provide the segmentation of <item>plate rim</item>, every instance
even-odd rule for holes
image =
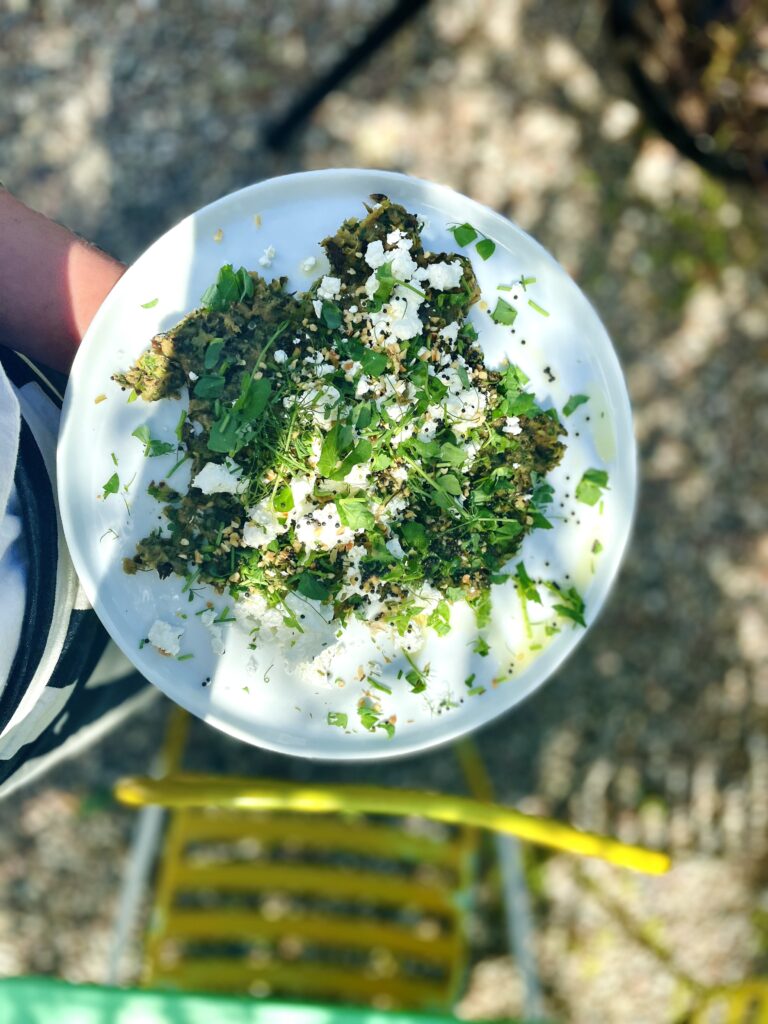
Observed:
[[[625,497],[628,513],[625,523],[620,524],[617,542],[613,545],[612,564],[592,597],[588,627],[575,636],[574,642],[556,654],[543,677],[534,680],[475,724],[450,726],[451,716],[444,716],[445,728],[437,738],[425,743],[405,740],[395,750],[378,743],[365,750],[346,748],[341,743],[334,753],[320,753],[255,735],[210,708],[203,715],[193,709],[183,695],[171,694],[163,684],[145,676],[148,683],[156,687],[170,700],[214,728],[249,745],[284,755],[325,763],[386,760],[423,754],[448,745],[463,736],[484,728],[519,706],[550,681],[579,647],[602,614],[618,578],[633,533],[638,503],[638,457],[630,398],[620,359],[607,329],[590,299],[562,265],[541,243],[512,220],[487,205],[447,185],[405,173],[375,168],[333,168],[308,170],[273,176],[235,190],[193,211],[168,228],[145,249],[127,269],[97,311],[82,340],[72,365],[63,401],[57,448],[57,495],[64,533],[70,554],[77,550],[77,535],[64,482],[67,478],[66,455],[69,435],[74,431],[74,394],[77,381],[83,377],[86,358],[83,354],[95,341],[108,310],[136,266],[171,233],[222,206],[245,199],[277,184],[292,183],[297,185],[306,180],[361,180],[380,179],[385,191],[387,183],[415,186],[429,190],[430,198],[442,195],[468,203],[480,209],[506,232],[511,229],[559,274],[566,278],[588,308],[603,339],[605,353],[612,372],[621,383],[620,393],[610,393],[619,414],[615,418],[617,432],[621,421],[628,429],[626,447],[616,449],[625,464],[630,495]],[[113,619],[103,607],[94,581],[72,554],[72,560],[83,590],[109,636],[142,675],[129,650],[107,629],[104,618]]]

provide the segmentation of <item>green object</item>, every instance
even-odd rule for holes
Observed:
[[[74,985],[50,978],[0,978],[0,1020],[5,1024],[106,1024],[454,1024],[456,1018],[440,1014],[384,1011],[326,1004],[247,999],[226,996],[130,990],[84,985]]]

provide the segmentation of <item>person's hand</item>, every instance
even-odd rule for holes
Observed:
[[[101,303],[125,270],[123,265],[44,216],[28,208],[0,187],[0,345],[12,348],[50,367],[67,372],[85,332]]]

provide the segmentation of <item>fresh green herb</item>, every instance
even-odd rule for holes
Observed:
[[[310,572],[304,571],[298,578],[296,585],[297,592],[310,599],[319,601],[323,601],[327,599],[330,593],[329,587],[317,576]]]
[[[584,617],[585,605],[583,600],[575,587],[564,589],[552,582],[548,582],[544,585],[554,594],[558,601],[554,606],[554,611],[561,617],[566,618],[581,626],[586,628],[586,622]]]
[[[541,315],[545,317],[549,317],[549,312],[547,311],[532,299],[528,299],[528,305],[537,312]]]
[[[214,368],[221,357],[224,346],[224,339],[214,339],[208,345],[205,351],[203,363],[205,369],[209,370]]]
[[[395,726],[393,722],[386,720],[382,720],[380,713],[373,708],[366,704],[361,704],[358,708],[358,712],[361,724],[367,731],[373,732],[377,729],[381,729],[385,731],[390,739],[395,735]]]
[[[327,715],[327,725],[334,726],[346,729],[348,724],[348,716],[346,713],[334,711],[329,711]]]
[[[533,581],[527,573],[524,563],[521,560],[516,567],[515,578],[517,588],[522,597],[527,601],[532,601],[541,604],[541,597]]]
[[[449,229],[453,235],[457,245],[463,248],[475,240],[478,236],[477,230],[467,223],[452,227]]]
[[[375,524],[375,519],[367,504],[359,499],[338,497],[336,501],[336,507],[342,524],[355,530],[373,528]]]
[[[186,653],[182,654],[176,656],[176,660],[180,662],[195,658],[193,653]]]
[[[483,260],[487,260],[495,251],[496,246],[494,241],[488,238],[484,238],[476,244],[475,248],[477,253]]]
[[[608,473],[604,470],[591,468],[586,470],[576,487],[575,494],[577,500],[588,505],[593,506],[600,500],[602,493],[608,486]]]
[[[475,653],[482,657],[486,657],[490,652],[490,646],[487,641],[483,636],[478,636],[473,643],[473,649]]]
[[[517,317],[517,310],[505,300],[502,298],[498,298],[496,305],[490,315],[496,323],[504,325],[513,325]]]
[[[157,297],[145,303],[141,303],[141,308],[145,309],[149,309],[153,308],[157,305],[159,300]]]
[[[231,264],[227,264],[220,269],[216,282],[207,289],[201,298],[201,304],[204,308],[222,312],[226,311],[235,303],[241,302],[254,295],[254,283],[249,273],[243,267],[235,272]]]
[[[597,555],[603,551],[603,546],[601,542],[596,539],[593,544],[591,549],[593,554]]]
[[[323,322],[325,326],[331,329],[335,329],[341,326],[342,322],[342,315],[340,307],[332,302],[325,300],[322,304],[322,308],[321,313]]]
[[[114,452],[111,453],[111,458],[113,462],[113,463],[117,468],[118,464],[118,460]]]
[[[120,483],[118,474],[115,472],[103,486],[103,491],[102,498],[106,499],[109,495],[117,493],[119,489]]]
[[[134,430],[131,435],[140,440],[144,445],[144,457],[156,457],[167,453],[174,450],[174,445],[151,438],[148,425],[142,425]]]
[[[588,402],[590,397],[582,394],[575,394],[571,395],[563,407],[563,413],[566,417],[571,415],[579,406]]]

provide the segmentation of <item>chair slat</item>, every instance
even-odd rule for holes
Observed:
[[[225,892],[259,893],[266,890],[316,895],[316,897],[337,899],[346,898],[373,905],[412,907],[430,912],[453,915],[457,909],[450,891],[442,886],[378,872],[302,864],[195,864],[183,862],[175,866],[176,893],[186,890],[211,890]]]
[[[212,911],[175,910],[169,914],[163,932],[163,939],[226,941],[265,939],[272,941],[288,937],[300,939],[315,947],[339,949],[360,949],[385,948],[394,953],[436,965],[450,966],[457,952],[457,940],[454,936],[442,934],[426,938],[415,929],[353,916],[288,915],[277,920],[267,920],[260,913],[216,908]]]
[[[156,986],[173,985],[184,989],[216,992],[248,992],[267,984],[271,991],[289,994],[300,993],[303,997],[324,996],[351,1001],[366,1002],[379,995],[386,996],[395,1005],[403,1005],[411,1009],[450,1010],[445,985],[433,980],[399,976],[380,978],[351,968],[302,963],[297,971],[296,965],[272,964],[251,964],[246,961],[220,958],[188,958],[176,966],[157,969],[150,982]]]
[[[196,812],[187,812],[181,831],[183,843],[254,838],[270,847],[292,840],[315,850],[327,849],[333,852],[341,851],[375,855],[382,858],[417,862],[457,868],[463,854],[459,838],[441,839],[410,835],[397,828],[376,825],[364,820],[346,817],[309,819],[295,815],[266,816],[250,813],[219,812],[211,814]]]

